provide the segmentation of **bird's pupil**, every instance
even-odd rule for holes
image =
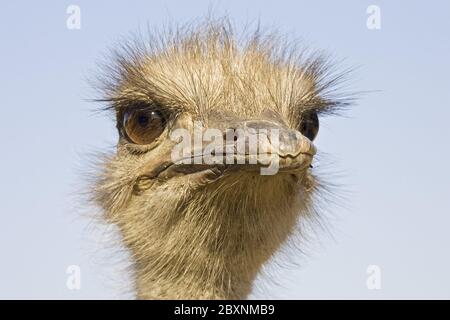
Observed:
[[[137,120],[138,124],[142,127],[146,127],[148,125],[149,121],[149,117],[147,115],[143,114],[142,114],[140,115],[139,115]]]

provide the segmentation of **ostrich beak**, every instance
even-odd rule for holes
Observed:
[[[276,122],[265,120],[248,120],[248,121],[221,123],[211,130],[212,124],[207,129],[201,128],[200,135],[209,138],[200,145],[196,144],[177,158],[173,159],[173,152],[171,161],[167,161],[154,173],[154,177],[167,179],[176,176],[203,173],[217,177],[235,172],[255,172],[259,171],[261,175],[272,175],[280,173],[296,173],[307,170],[311,165],[316,149],[312,142],[298,131],[286,127]],[[207,132],[213,130],[213,134]]]

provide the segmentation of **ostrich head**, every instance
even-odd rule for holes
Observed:
[[[227,23],[208,23],[199,27],[182,30],[149,41],[144,45],[126,45],[109,71],[103,99],[114,113],[119,134],[116,154],[106,158],[93,193],[96,203],[101,207],[108,222],[117,225],[133,260],[137,296],[144,299],[153,298],[215,298],[222,299],[245,298],[251,291],[252,283],[261,267],[287,239],[300,219],[310,214],[317,185],[311,164],[316,150],[312,142],[319,130],[319,115],[333,112],[346,102],[329,96],[340,77],[331,74],[323,58],[290,50],[274,38],[257,32],[244,40],[239,41]],[[277,160],[276,173],[261,174],[267,163],[245,161],[255,155],[248,143],[227,162],[208,163],[195,161],[198,151],[203,152],[206,146],[192,143],[185,162],[175,162],[173,155],[181,140],[173,135],[179,128],[187,132],[194,142],[196,133],[214,129],[225,146],[236,152],[239,138],[226,139],[226,132],[243,132],[248,136],[264,137],[265,153]],[[277,131],[277,144],[266,132]],[[215,149],[215,156],[222,156],[221,149]]]

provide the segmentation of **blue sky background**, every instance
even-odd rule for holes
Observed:
[[[125,291],[128,279],[101,248],[108,238],[80,216],[80,206],[73,193],[83,185],[81,173],[88,163],[88,153],[113,147],[116,137],[113,122],[106,116],[92,111],[99,106],[83,101],[93,93],[85,79],[95,75],[96,62],[123,36],[148,24],[158,26],[171,21],[186,22],[206,14],[211,4],[218,16],[227,13],[237,25],[259,19],[264,26],[273,27],[303,40],[314,48],[323,49],[359,68],[353,79],[353,89],[377,91],[364,96],[345,118],[325,118],[316,145],[323,153],[322,160],[330,164],[327,170],[338,174],[347,196],[344,208],[335,208],[328,222],[331,233],[316,228],[317,238],[307,246],[308,256],[298,256],[300,266],[283,267],[283,258],[267,268],[276,270],[272,277],[260,277],[253,298],[450,298],[450,187],[449,120],[450,116],[449,57],[450,5],[448,1],[421,2],[393,1],[226,1],[10,1],[0,3],[0,102],[2,123],[0,127],[1,146],[0,169],[0,298],[127,298],[133,296]],[[82,274],[81,290],[67,290],[65,269],[71,264],[80,265]],[[367,8],[372,3],[381,7],[381,30],[370,30],[366,28]],[[81,7],[81,30],[68,30],[66,9],[71,3]],[[366,267],[375,264],[381,268],[381,290],[368,290]]]

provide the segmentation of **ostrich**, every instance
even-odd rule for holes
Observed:
[[[295,49],[272,34],[266,34],[258,30],[245,37],[239,37],[228,22],[207,22],[158,35],[148,41],[131,41],[115,52],[115,61],[109,68],[103,80],[101,100],[114,115],[119,135],[116,152],[103,160],[92,194],[96,205],[100,207],[107,222],[116,225],[132,258],[135,281],[134,288],[139,299],[244,299],[251,293],[253,281],[261,268],[288,239],[300,219],[306,219],[314,213],[314,200],[320,186],[311,165],[315,152],[313,142],[319,130],[319,116],[335,113],[349,102],[335,94],[343,74],[330,71],[326,56]],[[171,136],[174,130],[182,128],[193,134],[195,123],[201,123],[204,129],[240,129],[251,134],[251,129],[278,129],[280,142],[269,153],[278,157],[278,172],[270,175],[261,174],[262,164],[219,164],[178,163],[171,157],[177,142]],[[247,147],[242,157],[253,156]]]

